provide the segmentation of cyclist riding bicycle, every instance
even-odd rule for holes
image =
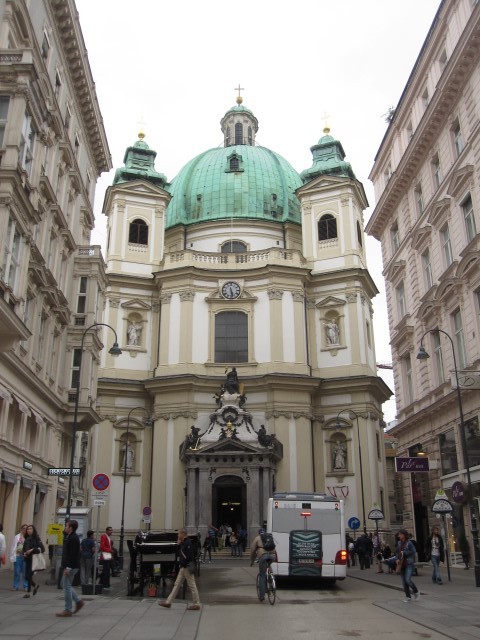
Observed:
[[[268,563],[276,560],[275,544],[271,535],[266,533],[264,528],[260,528],[258,534],[253,540],[250,551],[250,566],[253,566],[255,560],[258,560],[259,566],[260,581],[259,590],[259,600],[264,602],[266,589],[266,572]]]

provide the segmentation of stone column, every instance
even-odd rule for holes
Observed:
[[[283,290],[271,287],[267,292],[270,302],[271,353],[271,358],[273,362],[283,362],[283,313],[282,304]]]
[[[212,520],[212,483],[208,479],[208,469],[204,468],[199,468],[198,485],[199,490],[198,505],[198,511],[199,515],[198,522],[199,528],[202,534],[202,538],[204,539],[204,534]]]
[[[260,518],[260,497],[261,493],[259,467],[250,467],[250,481],[247,485],[247,502],[249,513],[249,521],[247,524],[249,538],[250,542],[253,541],[254,537],[258,534],[258,530],[261,525]]]
[[[187,510],[186,527],[190,529],[198,528],[198,518],[197,516],[198,512],[197,507],[198,503],[197,468],[187,468]]]
[[[181,305],[180,316],[180,347],[179,358],[181,363],[192,362],[192,337],[193,327],[192,323],[193,313],[193,304],[195,295],[195,291],[182,291],[180,294]]]

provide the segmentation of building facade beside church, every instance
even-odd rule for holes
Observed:
[[[392,351],[398,424],[389,433],[398,440],[397,456],[414,457],[420,453],[429,458],[429,472],[400,473],[397,478],[401,487],[397,504],[398,520],[414,533],[422,554],[432,524],[437,521],[431,510],[437,491],[443,488],[455,509],[446,532],[454,560],[467,548],[473,561],[473,529],[469,505],[474,503],[477,513],[480,496],[480,432],[479,428],[480,348],[480,190],[479,186],[480,150],[479,100],[480,92],[480,5],[470,0],[444,0],[440,5],[377,154],[371,174],[378,202],[366,228],[382,245]],[[421,345],[429,355],[429,359],[417,359]],[[467,465],[470,469],[471,501],[468,497]],[[460,385],[460,404],[455,376],[456,366]]]
[[[76,383],[80,365],[82,336],[86,328],[101,319],[105,286],[105,266],[99,246],[91,246],[91,235],[94,224],[93,205],[97,176],[111,168],[110,153],[74,0],[8,0],[0,3],[0,473],[0,517],[9,546],[22,523],[33,523],[45,542],[48,524],[57,522],[58,510],[66,505],[69,483],[68,476],[50,475],[49,469],[70,469]],[[88,428],[100,420],[95,410],[97,369],[102,346],[97,330],[85,335],[82,395],[79,403],[78,422],[83,430],[77,439],[75,466],[81,473],[72,483],[73,504],[83,503],[87,488]]]
[[[151,507],[148,525],[153,529],[187,528],[204,533],[209,525],[243,525],[252,535],[266,518],[266,501],[274,491],[322,492],[345,499],[347,519],[379,505],[389,518],[381,404],[391,395],[376,370],[371,301],[378,292],[367,270],[363,212],[369,204],[339,141],[326,130],[312,149],[312,166],[299,174],[282,156],[258,144],[258,119],[239,99],[220,121],[224,144],[192,158],[171,182],[155,166],[156,152],[149,148],[143,134],[127,151],[102,208],[108,219],[106,307],[102,321],[117,330],[122,356],[106,356],[99,372],[97,410],[102,420],[90,431],[91,473],[110,472],[110,496],[101,518],[118,529],[122,511],[127,533],[142,527],[142,508]],[[146,415],[153,417],[153,427],[143,424]],[[130,450],[130,464],[126,464],[125,452]],[[102,342],[108,343],[108,328]]]

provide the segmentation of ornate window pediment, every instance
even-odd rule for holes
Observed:
[[[414,327],[409,324],[411,318],[410,314],[406,314],[396,326],[395,329],[396,333],[392,339],[391,342],[392,347],[396,348],[398,352],[403,354],[407,352],[412,351],[413,347]]]
[[[430,213],[427,222],[435,226],[439,226],[449,219],[450,215],[451,198],[443,198],[432,205]]]
[[[315,306],[318,308],[335,308],[339,306],[342,306],[346,304],[346,301],[332,296],[329,296],[319,301]]]
[[[473,165],[465,165],[453,173],[447,188],[447,194],[455,198],[461,196],[465,191],[469,190],[473,187],[472,182],[474,169]]]
[[[406,263],[403,259],[399,261],[394,261],[388,268],[385,273],[385,278],[390,282],[395,283],[404,278],[405,274],[405,269]]]
[[[431,235],[432,225],[428,224],[420,228],[416,229],[412,236],[412,248],[418,251],[422,250],[426,246],[430,239]]]
[[[458,266],[457,273],[458,277],[461,278],[466,276],[473,270],[480,270],[480,257],[477,249],[476,251],[470,251],[466,252]]]
[[[134,310],[137,309],[147,310],[151,310],[152,306],[139,299],[134,299],[128,301],[121,304],[121,307],[128,309]]]

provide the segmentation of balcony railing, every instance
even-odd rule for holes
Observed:
[[[203,264],[206,268],[213,269],[217,268],[222,270],[229,266],[235,269],[249,269],[270,264],[284,265],[287,262],[289,266],[300,267],[305,266],[306,262],[300,252],[296,250],[289,250],[277,248],[271,248],[266,250],[238,253],[201,252],[188,250],[166,254],[164,260],[164,269],[171,269],[181,266],[194,266],[202,268]]]

